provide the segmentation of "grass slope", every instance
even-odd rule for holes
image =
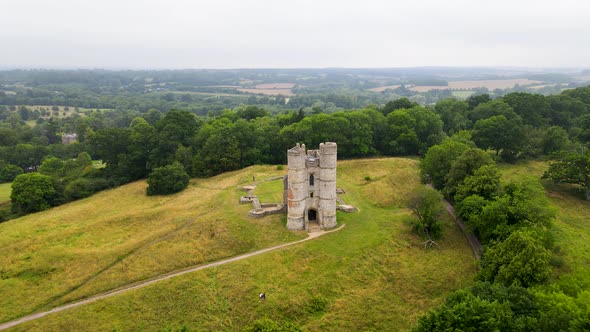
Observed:
[[[1,183],[0,186],[0,203],[4,203],[5,202],[10,201],[11,189],[11,183]]]
[[[344,161],[339,163],[337,184],[348,192],[341,197],[347,202],[360,208],[360,212],[353,214],[338,213],[339,224],[347,224],[342,230],[308,242],[234,263],[186,275],[17,326],[14,330],[157,330],[185,326],[192,330],[240,330],[257,318],[268,317],[277,320],[291,320],[311,331],[328,330],[404,330],[412,326],[419,315],[438,304],[453,290],[470,285],[476,269],[467,241],[453,223],[447,220],[440,250],[424,250],[421,245],[422,239],[411,233],[404,199],[409,191],[419,185],[417,160],[389,158],[383,159]],[[242,250],[251,250],[255,247],[267,247],[279,241],[289,241],[302,235],[284,230],[284,217],[276,216],[256,220],[243,218],[249,207],[236,205],[240,193],[236,186],[256,176],[257,180],[284,173],[273,168],[258,166],[212,179],[193,181],[189,191],[169,198],[159,198],[166,207],[157,219],[167,219],[171,214],[184,213],[187,219],[211,209],[219,235],[233,227],[240,230],[231,234],[255,242],[255,244],[236,246]],[[80,297],[116,284],[130,281],[135,277],[181,265],[168,262],[179,258],[183,264],[191,263],[183,256],[199,253],[191,243],[204,227],[196,227],[194,233],[180,232],[166,245],[150,247],[150,253],[129,255],[129,269],[121,264],[99,283],[91,282],[86,290],[72,297]],[[133,199],[139,202],[112,206],[112,212],[123,206],[146,205],[143,181],[86,200],[112,198],[112,204],[125,199]],[[262,182],[257,189],[270,201],[274,198],[270,194],[280,181]],[[197,212],[186,205],[197,197],[207,202],[206,195],[212,196],[208,205]],[[218,235],[200,250],[208,250],[210,245],[225,247],[218,242],[233,241],[232,237]],[[121,230],[130,237],[145,228]],[[259,302],[257,294],[262,291],[267,292],[267,301]],[[11,221],[13,228],[18,228],[25,220]],[[18,263],[19,254],[12,252],[9,256]],[[92,228],[101,228],[104,222],[97,221]],[[71,208],[65,208],[60,212],[48,212],[62,215]],[[3,301],[2,306],[10,306],[11,301]],[[174,213],[170,211],[172,205],[179,209]],[[21,285],[16,293],[25,292]],[[204,228],[207,236],[211,229]]]
[[[582,192],[575,186],[567,184],[555,184],[549,180],[542,180],[545,189],[552,206],[557,209],[557,216],[554,229],[556,236],[556,261],[554,262],[557,267],[554,272],[553,279],[563,290],[571,294],[575,294],[581,290],[590,289],[590,202],[584,200]],[[532,161],[511,165],[503,165],[501,168],[506,179],[514,179],[524,175],[531,175],[537,177],[541,177],[543,173],[548,167],[548,162]]]

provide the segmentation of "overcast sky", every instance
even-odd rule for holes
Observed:
[[[23,0],[0,0],[0,66],[88,68],[247,68],[462,66],[584,67],[590,67],[590,1],[584,0],[403,0],[364,0],[360,1],[334,0]]]

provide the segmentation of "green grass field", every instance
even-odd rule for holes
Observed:
[[[472,91],[467,91],[455,90],[451,92],[453,97],[455,97],[459,99],[466,99],[470,96],[476,92]]]
[[[0,186],[0,203],[10,201],[11,189],[11,183],[1,183]]]
[[[63,330],[150,330],[176,329],[185,326],[191,330],[240,330],[258,318],[268,317],[278,321],[290,320],[311,331],[332,330],[408,330],[419,316],[443,301],[451,291],[471,285],[477,268],[466,240],[456,225],[447,219],[440,249],[425,250],[421,244],[423,240],[411,232],[409,211],[404,208],[406,195],[419,184],[417,160],[398,158],[340,161],[338,171],[338,186],[346,190],[344,201],[361,209],[355,214],[338,213],[339,224],[347,224],[342,230],[301,244],[225,265],[184,275],[110,298],[48,316],[13,328],[20,331]],[[257,180],[285,174],[274,166],[256,166],[204,180],[192,180],[187,191],[168,197],[145,197],[145,182],[141,181],[45,212],[0,224],[0,246],[5,249],[0,261],[1,322],[38,309],[44,309],[168,271],[302,238],[305,234],[285,230],[285,216],[276,215],[258,219],[245,218],[250,205],[237,205],[241,186],[249,183],[255,175]],[[269,181],[259,185],[256,194],[274,200],[273,190],[282,186],[281,181]],[[258,301],[258,292],[267,292],[267,301]]]

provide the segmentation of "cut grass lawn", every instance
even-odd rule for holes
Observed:
[[[476,266],[467,242],[453,222],[445,220],[445,237],[440,241],[441,249],[425,250],[421,245],[422,239],[410,232],[409,211],[404,208],[406,195],[419,184],[417,160],[399,158],[339,161],[338,186],[346,189],[345,202],[360,207],[360,212],[352,214],[338,213],[339,224],[347,224],[344,229],[314,240],[226,265],[185,275],[90,304],[68,310],[17,326],[14,330],[158,330],[185,326],[191,330],[239,330],[261,317],[293,321],[309,330],[402,330],[410,328],[419,316],[443,301],[451,291],[471,285]],[[180,267],[301,238],[303,234],[284,229],[284,216],[271,216],[260,219],[245,218],[250,206],[237,204],[241,186],[252,180],[285,174],[274,166],[257,166],[205,180],[193,180],[187,191],[171,197],[149,198],[144,196],[145,182],[137,182],[94,197],[37,215],[34,221],[21,218],[0,226],[0,245],[7,246],[5,238],[18,239],[33,237],[40,229],[55,230],[54,237],[62,235],[70,251],[61,257],[54,255],[38,262],[47,268],[62,260],[77,270],[85,269],[84,259],[74,256],[78,254],[93,254],[92,274],[142,244],[139,234],[148,242],[169,230],[177,229],[191,218],[213,220],[185,227],[166,240],[123,257],[118,264],[65,298],[56,299],[52,305]],[[36,308],[24,302],[16,306],[13,301],[23,294],[42,292],[44,300],[69,288],[58,284],[71,278],[62,266],[36,279],[51,289],[45,291],[34,283],[14,285],[15,290],[2,300],[0,308],[12,308],[12,317]],[[31,242],[10,250],[2,264],[26,271],[26,262],[40,258],[25,249]],[[78,215],[91,205],[103,211],[91,217],[95,221],[87,225],[81,220],[55,224],[54,218]],[[256,194],[265,196],[282,184],[281,180],[260,183]],[[46,247],[53,248],[55,240],[46,236],[38,245],[37,251]],[[262,302],[257,299],[260,292],[267,292],[267,300]],[[0,285],[13,279],[24,282],[18,277],[0,280]]]
[[[10,201],[11,189],[11,183],[1,183],[0,186],[0,203],[4,203],[5,202]]]

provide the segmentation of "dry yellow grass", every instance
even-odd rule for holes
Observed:
[[[240,330],[256,319],[267,317],[277,320],[291,320],[310,331],[343,331],[366,330],[393,331],[407,330],[414,324],[418,316],[442,302],[451,291],[471,285],[476,268],[467,242],[455,224],[447,219],[440,249],[423,250],[421,238],[410,232],[409,210],[396,208],[419,183],[417,161],[403,158],[339,161],[338,185],[348,192],[341,197],[347,202],[360,208],[359,213],[349,214],[338,212],[339,223],[347,226],[342,230],[302,244],[230,264],[181,276],[135,291],[69,310],[18,326],[16,330],[29,331],[52,330],[139,330],[160,331],[167,328],[176,329],[185,326],[190,330],[216,331],[225,330]],[[197,181],[196,187],[227,188],[224,193],[237,199],[240,194],[237,185],[248,183],[254,175],[259,179],[279,172],[256,167],[222,176],[210,182]],[[266,232],[274,226],[264,220],[250,220]],[[312,305],[315,297],[326,302],[325,308],[315,312]],[[258,301],[258,292],[267,291],[267,301]],[[244,204],[236,209],[247,211],[250,207]],[[186,241],[191,237],[182,237],[174,242]],[[229,217],[219,222],[227,225]],[[379,190],[366,190],[377,185]],[[365,176],[373,179],[367,182]]]
[[[188,189],[179,194],[161,197],[149,197],[145,196],[146,182],[141,181],[97,194],[93,197],[0,224],[0,246],[3,250],[0,261],[0,321],[23,314],[35,309],[76,299],[172,270],[245,252],[298,238],[298,236],[285,230],[279,215],[259,220],[246,218],[248,207],[237,205],[239,194],[237,186],[251,176],[249,172],[260,174],[274,174],[273,167],[257,166],[241,172],[227,173],[211,179],[191,181]]]
[[[10,201],[11,189],[11,183],[1,183],[0,186],[0,203],[2,203]]]

